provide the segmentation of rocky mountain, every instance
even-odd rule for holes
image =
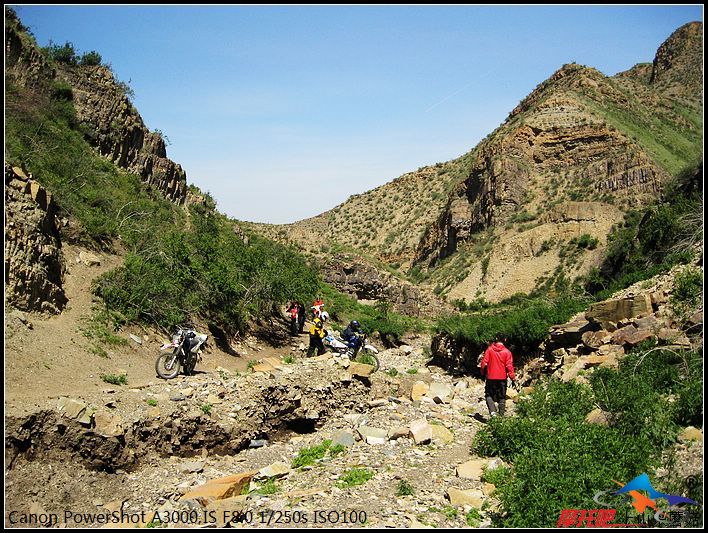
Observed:
[[[464,157],[410,173],[372,191],[350,198],[347,202],[316,217],[286,226],[252,226],[270,237],[294,243],[313,254],[326,254],[332,249],[345,249],[396,268],[424,287],[453,300],[471,301],[481,298],[494,302],[519,292],[527,293],[561,273],[571,278],[587,273],[602,257],[610,229],[631,209],[658,199],[666,181],[701,158],[702,136],[702,23],[696,22],[681,27],[661,45],[652,64],[640,64],[611,78],[592,68],[576,64],[564,65],[512,110],[506,121]]]
[[[173,202],[183,205],[187,200],[187,189],[186,174],[180,165],[167,158],[165,142],[161,134],[147,128],[141,116],[131,103],[129,86],[115,79],[110,68],[104,65],[81,64],[72,60],[50,64],[33,39],[24,29],[14,13],[6,10],[5,37],[6,81],[31,91],[46,93],[59,90],[70,91],[77,118],[85,133],[86,138],[101,154],[120,167],[139,175],[144,183],[156,189]]]

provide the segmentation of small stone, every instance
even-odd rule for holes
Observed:
[[[451,444],[454,440],[454,436],[452,432],[444,426],[437,424],[431,424],[432,432],[432,439],[434,443],[441,444]]]
[[[480,490],[474,489],[463,490],[455,488],[449,488],[447,492],[448,497],[452,506],[459,507],[467,505],[480,509],[486,500],[486,498]]]
[[[259,470],[258,475],[259,477],[272,478],[277,478],[282,477],[288,474],[291,470],[290,466],[286,463],[282,462],[276,462],[269,465]]]
[[[416,444],[419,444],[431,441],[433,435],[432,428],[425,419],[419,419],[412,422],[409,427],[409,431]]]
[[[332,446],[341,445],[348,447],[351,447],[355,442],[354,435],[350,432],[345,430],[341,430],[336,433],[332,438]]]
[[[429,388],[428,384],[422,381],[417,381],[413,386],[411,392],[411,400],[418,401],[429,392]]]
[[[188,462],[183,464],[180,470],[183,473],[198,473],[203,471],[204,466],[204,462],[200,461],[194,461]]]
[[[122,419],[119,415],[100,410],[94,414],[94,431],[100,435],[108,437],[117,437],[124,434],[123,423]]]
[[[599,408],[593,410],[586,416],[585,421],[590,424],[600,425],[605,426],[609,426],[611,422],[611,415]]]
[[[480,480],[484,471],[484,469],[487,465],[487,461],[483,459],[473,459],[456,466],[456,472],[457,476],[465,479]]]
[[[61,397],[57,403],[57,410],[67,417],[73,419],[79,419],[86,409],[87,404],[81,401],[65,397]]]

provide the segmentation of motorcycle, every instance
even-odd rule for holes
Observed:
[[[341,355],[347,356],[350,360],[374,366],[374,373],[380,368],[380,364],[379,360],[376,356],[379,352],[375,347],[367,343],[367,335],[360,335],[360,339],[359,346],[356,350],[348,345],[346,342],[330,333],[323,340],[325,346],[329,348],[334,352]]]
[[[199,334],[192,328],[186,328],[178,327],[170,343],[165,343],[160,349],[161,352],[171,350],[171,352],[163,353],[157,358],[155,366],[156,371],[159,376],[164,379],[171,379],[175,377],[179,374],[180,368],[183,368],[185,375],[191,375],[197,362],[202,359],[200,350],[206,343],[208,336],[205,334]]]

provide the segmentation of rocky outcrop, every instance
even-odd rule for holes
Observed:
[[[694,343],[702,344],[702,336],[692,341],[689,334],[702,328],[702,308],[695,310],[687,321],[679,320],[673,311],[670,301],[674,275],[684,267],[677,267],[673,272],[655,278],[647,288],[645,282],[628,288],[611,299],[593,304],[584,312],[577,315],[565,324],[553,326],[546,341],[540,347],[541,356],[528,364],[525,368],[522,384],[526,384],[544,374],[552,374],[565,381],[581,379],[582,373],[596,367],[616,367],[627,352],[641,343],[647,341],[654,341],[657,345],[670,350],[678,351],[695,348]]]
[[[658,345],[670,350],[682,350],[694,348],[702,343],[702,306],[689,312],[685,321],[679,318],[674,311],[671,301],[675,275],[686,267],[680,265],[668,273],[634,285],[614,295],[611,299],[591,304],[588,309],[574,316],[567,323],[551,326],[547,337],[535,351],[535,357],[528,354],[515,354],[515,365],[523,364],[523,372],[516,372],[523,377],[518,381],[525,386],[545,374],[552,374],[566,381],[578,378],[583,371],[599,366],[616,367],[623,356],[633,348],[646,341],[655,341]],[[434,364],[454,372],[460,371],[479,376],[479,364],[483,348],[440,332],[433,338],[431,346]],[[699,339],[691,337],[700,332]]]
[[[369,264],[359,260],[341,255],[336,255],[324,265],[321,271],[324,281],[331,284],[340,291],[353,296],[360,300],[389,302],[397,312],[411,316],[419,316],[423,314],[430,316],[438,314],[445,307],[444,303],[408,282],[399,279],[387,272],[375,268]]]
[[[30,35],[24,29],[13,12],[6,11],[6,77],[15,84],[45,94],[58,84],[66,83],[70,86],[74,108],[87,140],[104,156],[120,167],[138,175],[145,184],[157,190],[170,200],[181,205],[185,203],[187,198],[186,174],[181,166],[167,158],[164,138],[160,133],[149,131],[138,112],[131,103],[126,93],[127,85],[116,81],[109,67],[57,63],[55,68],[45,58]]]
[[[69,83],[73,92],[73,101],[79,122],[86,126],[87,138],[100,152],[118,166],[139,175],[144,183],[158,190],[173,202],[184,204],[187,198],[186,174],[181,166],[167,158],[165,142],[160,133],[148,131],[141,117],[128,98],[124,88],[115,80],[111,70],[104,66],[76,66],[69,68],[61,68],[57,74]]]
[[[663,182],[669,177],[637,144],[611,125],[576,93],[582,89],[620,102],[625,97],[607,82],[606,78],[593,69],[576,65],[566,65],[540,86],[512,112],[506,122],[478,146],[469,177],[452,193],[445,210],[422,238],[416,254],[416,262],[433,265],[456,251],[460,242],[466,241],[472,234],[504,225],[531,203],[529,198],[537,199],[573,191],[576,196],[588,200],[606,195],[623,199],[634,204],[656,198]]]
[[[61,242],[55,206],[51,194],[31,178],[26,176],[22,170],[5,165],[5,288],[7,303],[24,311],[59,313],[67,302],[62,286],[63,280],[63,268]]]
[[[656,86],[669,94],[694,99],[703,92],[703,61],[702,48],[703,24],[699,22],[691,22],[679,28],[659,47],[652,65],[650,84]]]
[[[5,64],[6,74],[9,73],[16,82],[23,86],[35,89],[39,89],[47,84],[49,80],[54,79],[55,71],[48,63],[37,47],[30,35],[26,32],[13,10],[5,8]]]

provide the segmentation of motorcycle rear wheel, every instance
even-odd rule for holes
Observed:
[[[164,379],[171,379],[177,376],[180,370],[180,363],[178,354],[173,352],[174,353],[167,353],[160,355],[156,361],[155,368],[158,375],[159,376]]]

